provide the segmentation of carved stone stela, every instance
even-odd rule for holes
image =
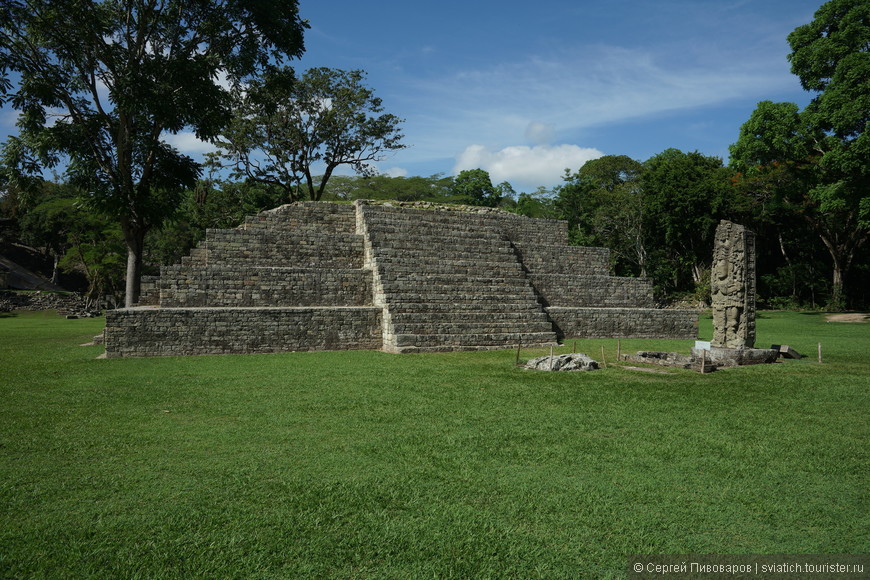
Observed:
[[[755,320],[756,316],[756,279],[755,234],[743,226],[728,221],[722,220],[716,229],[711,277],[712,308],[714,329],[712,345],[725,348],[753,348],[756,336]]]

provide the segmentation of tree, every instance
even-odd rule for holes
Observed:
[[[455,201],[452,197],[452,177],[446,177],[441,174],[437,174],[427,177],[418,176],[402,177],[391,177],[386,175],[368,176],[333,176],[324,193],[324,198],[348,201],[358,199],[384,199],[402,201],[428,201],[444,203]]]
[[[492,184],[489,173],[482,169],[478,168],[469,170],[463,170],[454,178],[453,191],[455,195],[471,205],[489,207],[497,207],[502,199],[502,190],[504,183],[497,187]]]
[[[59,264],[71,244],[70,237],[72,230],[78,226],[81,210],[76,204],[79,194],[74,188],[45,181],[40,191],[29,196],[31,208],[25,208],[20,218],[21,240],[25,243],[42,250],[45,255],[51,258],[53,264],[51,282],[59,285]]]
[[[384,113],[381,99],[374,96],[374,91],[364,85],[365,73],[359,70],[348,71],[326,68],[316,68],[306,71],[300,79],[295,79],[291,69],[272,70],[269,75],[245,87],[240,111],[219,142],[223,155],[235,169],[235,176],[279,187],[285,192],[285,201],[292,202],[306,197],[315,201],[320,199],[333,172],[341,165],[349,165],[359,174],[370,176],[376,174],[372,162],[381,160],[386,152],[402,149],[400,127],[402,120],[392,114]]]
[[[42,169],[63,164],[69,181],[84,188],[90,206],[118,220],[128,249],[125,302],[128,307],[138,300],[144,238],[149,230],[159,225],[178,205],[181,190],[194,185],[200,169],[194,161],[166,143],[165,136],[191,127],[200,140],[216,136],[231,116],[233,97],[220,78],[234,88],[250,82],[285,59],[300,56],[303,50],[302,32],[307,25],[298,18],[297,0],[108,0],[83,2],[78,0],[6,0],[0,9],[0,99],[19,110],[19,134],[4,145],[7,165],[21,177],[39,175]]]
[[[568,220],[573,240],[577,243],[602,246],[611,249],[617,272],[647,276],[647,255],[643,228],[644,198],[639,179],[644,169],[642,164],[626,156],[610,155],[586,162],[574,175],[566,171],[565,182],[559,189],[556,203],[563,218]]]
[[[644,236],[652,265],[650,272],[660,289],[667,293],[691,289],[703,284],[712,256],[712,242],[716,227],[721,219],[734,219],[745,211],[744,203],[731,183],[731,173],[718,157],[707,157],[698,152],[685,153],[676,149],[668,149],[646,161],[640,181],[645,199],[643,220]]]
[[[870,11],[870,6],[864,0],[831,0],[820,7],[811,23],[799,27],[787,37],[793,52],[789,56],[793,73],[798,76],[804,89],[817,93],[803,112],[793,103],[761,102],[742,128],[737,142],[731,146],[731,165],[741,172],[744,186],[762,196],[792,208],[816,234],[830,255],[832,270],[830,306],[840,309],[844,304],[846,282],[855,258],[870,234],[870,138],[866,131],[870,116]]]
[[[535,218],[556,219],[555,202],[555,192],[543,186],[539,186],[534,193],[520,193],[517,198],[516,205],[512,210],[513,212],[523,216]]]

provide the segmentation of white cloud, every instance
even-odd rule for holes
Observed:
[[[575,171],[587,161],[601,157],[603,153],[593,148],[582,148],[576,145],[565,144],[552,146],[540,145],[532,147],[524,146],[510,146],[497,151],[491,151],[485,146],[476,144],[467,147],[457,158],[453,173],[468,169],[480,168],[489,172],[493,183],[507,181],[516,187],[525,188],[532,188],[542,185],[550,187],[560,182],[566,168]]]
[[[163,139],[169,144],[177,149],[182,153],[189,155],[198,155],[214,151],[217,149],[214,145],[208,142],[198,139],[194,133],[189,131],[183,131],[176,134],[168,133],[163,133]]]
[[[386,175],[390,177],[404,177],[408,175],[408,170],[398,167],[392,167],[379,172],[383,175]]]
[[[749,59],[730,58],[733,54],[696,54],[680,59],[671,54],[659,54],[631,48],[597,45],[570,48],[548,54],[430,79],[418,79],[408,85],[412,90],[403,95],[406,140],[414,146],[403,155],[403,160],[433,159],[462,151],[471,143],[481,144],[495,152],[519,143],[536,146],[584,140],[583,134],[590,129],[680,110],[717,106],[729,101],[761,99],[796,83],[780,55],[763,54]]]

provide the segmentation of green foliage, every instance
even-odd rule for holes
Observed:
[[[297,1],[254,0],[189,2],[178,0],[81,2],[74,0],[7,0],[0,11],[0,101],[19,110],[19,135],[10,139],[4,147],[4,164],[19,182],[31,186],[43,169],[64,163],[68,181],[83,188],[90,206],[118,221],[123,231],[128,250],[127,305],[136,301],[145,232],[160,225],[177,207],[183,188],[193,187],[200,171],[196,163],[167,144],[163,136],[191,128],[201,140],[215,137],[231,116],[234,96],[217,80],[220,72],[233,87],[255,79],[267,68],[303,53],[302,32],[307,25],[298,18]]]
[[[358,199],[393,200],[402,201],[427,201],[443,203],[454,203],[458,201],[452,190],[453,179],[442,174],[436,174],[428,177],[415,176],[405,177],[391,177],[386,175],[366,176],[333,176],[325,190],[323,199],[328,200],[350,201]]]
[[[647,275],[647,253],[643,219],[645,200],[639,179],[644,170],[642,164],[626,156],[605,156],[585,163],[574,175],[566,171],[565,182],[558,190],[556,208],[561,217],[568,220],[572,242],[581,245],[603,246],[610,249],[615,271],[623,275]]]
[[[98,301],[107,296],[112,297],[122,293],[126,266],[126,254],[123,234],[117,225],[91,213],[80,212],[74,229],[69,234],[68,238],[70,245],[59,264],[61,268],[69,272],[80,272],[87,278],[88,286],[85,295],[89,300]]]
[[[645,161],[645,170],[640,179],[644,194],[645,203],[643,218],[645,235],[650,253],[655,255],[653,277],[660,288],[667,292],[691,288],[702,280],[703,271],[710,266],[715,229],[721,219],[735,219],[744,207],[738,191],[729,184],[731,172],[722,166],[721,158],[705,156],[697,152],[685,153],[675,149],[669,149]]]
[[[760,343],[786,343],[813,358],[702,375],[692,372],[638,373],[614,364],[615,341],[579,341],[578,348],[595,355],[605,346],[609,369],[584,374],[531,372],[515,368],[513,351],[396,356],[372,351],[96,360],[101,346],[79,347],[103,327],[100,320],[62,320],[52,313],[22,313],[0,319],[0,449],[0,491],[5,525],[0,528],[4,574],[10,577],[282,578],[623,578],[628,553],[864,553],[868,552],[866,499],[868,452],[866,411],[870,389],[867,324],[828,324],[820,314],[767,313],[757,322]],[[622,341],[623,349],[689,350],[690,341]],[[815,362],[816,342],[823,343],[825,364]],[[710,336],[710,320],[702,320],[702,336]]]
[[[846,282],[857,256],[870,236],[870,195],[870,137],[865,133],[870,117],[870,92],[867,85],[870,62],[870,5],[862,0],[831,0],[820,7],[813,21],[796,29],[787,37],[792,49],[789,59],[804,88],[817,94],[803,112],[793,103],[762,102],[741,129],[739,139],[731,148],[732,166],[741,172],[741,186],[799,216],[811,227],[829,253],[832,267],[830,304],[843,307],[846,297]]]
[[[73,185],[45,182],[29,192],[17,209],[21,233],[21,241],[41,250],[54,259],[54,270],[53,281],[58,282],[57,278],[59,270],[81,274],[87,282],[88,286],[84,293],[87,298],[96,300],[108,295],[115,295],[123,286],[126,263],[124,238],[119,226],[101,214],[89,210],[82,202],[82,192]]]
[[[505,194],[503,191],[504,185],[494,186],[488,172],[480,168],[469,170],[463,170],[454,178],[452,189],[455,196],[464,200],[464,202],[470,205],[489,207],[498,207]]]
[[[511,210],[520,215],[533,218],[556,219],[556,211],[555,204],[556,198],[554,192],[541,186],[534,193],[520,193],[517,198],[516,204]]]
[[[219,142],[223,154],[235,170],[234,177],[241,177],[284,189],[286,201],[305,199],[320,200],[335,169],[346,164],[359,174],[371,176],[374,170],[371,162],[380,160],[388,152],[404,148],[400,131],[401,118],[383,112],[382,101],[364,84],[365,72],[358,70],[349,71],[325,68],[312,68],[296,79],[291,69],[274,69],[261,80],[251,82],[241,90],[239,111]]]

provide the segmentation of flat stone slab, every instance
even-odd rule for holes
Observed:
[[[779,355],[779,350],[771,349],[730,348],[718,347],[711,347],[704,355],[707,362],[717,366],[728,367],[741,366],[757,364],[768,364],[776,362]],[[693,357],[700,359],[702,355],[702,350],[692,348]]]
[[[800,359],[804,357],[788,345],[771,345],[771,349],[777,350],[781,358],[794,359]]]
[[[636,355],[623,355],[622,360],[626,361],[663,366],[667,367],[685,369],[693,369],[700,370],[705,373],[711,372],[715,370],[717,366],[708,359],[704,360],[704,368],[701,369],[702,358],[699,356],[690,356],[671,352],[649,351],[638,351]]]
[[[574,353],[570,354],[553,355],[552,357],[548,355],[529,360],[526,364],[525,368],[534,370],[551,371],[587,371],[596,370],[600,368],[598,363],[583,353]]]

